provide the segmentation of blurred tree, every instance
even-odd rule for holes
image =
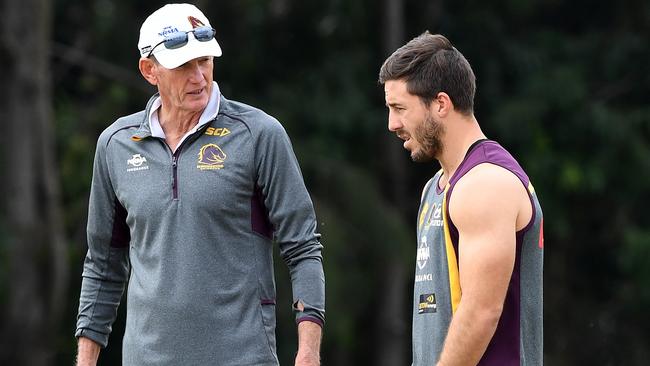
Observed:
[[[408,283],[408,273],[412,273],[412,268],[407,266],[400,256],[390,255],[381,260],[385,266],[381,274],[382,292],[384,300],[379,308],[379,317],[376,323],[377,353],[375,363],[380,366],[386,366],[402,364],[410,344],[409,320],[404,318],[404,309],[411,308],[413,302],[405,295],[411,292],[404,290],[407,286],[411,287]],[[401,218],[413,216],[409,209],[410,205],[405,203],[413,199],[408,191],[409,179],[407,172],[408,163],[402,148],[392,133],[386,133],[383,138],[383,145],[381,157],[385,160],[382,173],[385,179],[380,180],[383,184],[383,191],[387,193],[388,201]],[[404,44],[406,38],[405,29],[404,0],[383,0],[383,53],[387,56]]]
[[[6,64],[0,77],[4,93],[0,100],[4,127],[7,135],[2,146],[4,166],[8,174],[3,178],[7,197],[3,200],[2,217],[6,224],[2,248],[8,264],[6,271],[8,300],[0,304],[3,321],[0,330],[0,364],[47,365],[53,361],[56,351],[54,340],[59,329],[61,316],[68,303],[68,276],[70,271],[66,243],[64,238],[57,159],[55,153],[49,59],[51,12],[51,2],[44,0],[27,0],[23,1],[2,1],[2,59]]]

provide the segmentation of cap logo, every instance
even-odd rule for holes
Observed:
[[[176,27],[170,26],[165,26],[162,31],[158,33],[158,35],[163,37],[170,34],[179,32],[179,31]]]
[[[205,26],[202,21],[192,16],[188,16],[188,19],[191,24],[193,29],[200,27]]]

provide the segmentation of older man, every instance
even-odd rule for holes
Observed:
[[[321,260],[321,248],[313,207],[287,134],[278,121],[258,109],[224,98],[213,78],[213,58],[223,54],[211,25],[200,9],[188,4],[169,4],[151,14],[142,25],[138,45],[141,56],[138,66],[143,77],[158,89],[143,111],[118,119],[99,136],[96,151],[88,217],[88,251],[84,266],[77,328],[79,365],[95,365],[101,348],[106,346],[122,293],[127,288],[127,317],[123,345],[122,365],[277,365],[275,334],[275,298],[272,246],[275,241],[290,271],[299,342],[295,365],[318,365],[322,323],[324,319],[324,277]]]

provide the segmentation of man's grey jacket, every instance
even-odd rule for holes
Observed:
[[[97,143],[88,216],[88,250],[84,265],[76,336],[88,337],[105,347],[125,286],[127,313],[123,349],[123,365],[277,365],[275,334],[275,287],[273,271],[272,244],[278,243],[281,256],[289,267],[297,322],[307,320],[322,324],[324,320],[324,276],[322,267],[321,246],[313,207],[287,134],[278,121],[258,109],[220,97],[217,116],[184,140],[173,154],[162,138],[152,137],[147,117],[154,98],[149,102],[146,110],[117,120],[101,134]]]

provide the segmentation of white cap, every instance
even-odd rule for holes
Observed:
[[[199,57],[210,56],[218,57],[222,55],[222,51],[216,39],[204,42],[196,40],[193,33],[188,33],[188,44],[176,49],[168,49],[162,44],[158,45],[167,35],[177,32],[187,32],[202,26],[210,26],[208,19],[198,8],[190,4],[167,4],[150,15],[141,26],[138,47],[142,57],[147,57],[154,46],[153,54],[161,65],[168,69],[173,69],[191,60]]]

